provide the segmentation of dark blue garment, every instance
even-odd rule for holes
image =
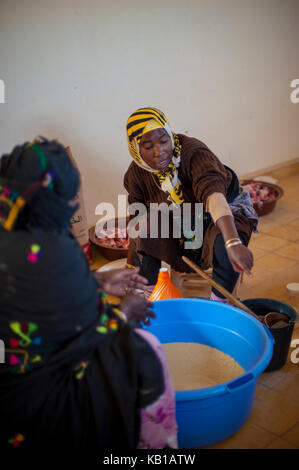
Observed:
[[[130,326],[112,317],[112,307],[99,301],[98,286],[84,254],[77,241],[69,233],[70,218],[76,209],[67,203],[76,195],[79,183],[78,175],[62,145],[54,142],[45,142],[40,145],[45,151],[49,166],[55,170],[53,189],[41,188],[25,207],[12,231],[0,230],[0,338],[5,344],[5,363],[0,365],[0,450],[12,447],[17,435],[25,436],[20,447],[32,449],[32,456],[36,448],[57,452],[61,450],[88,449],[95,452],[107,448],[135,448],[138,442],[140,423],[140,409],[155,401],[163,392],[164,386],[161,364],[154,351]],[[11,155],[2,158],[0,174],[2,187],[21,191],[41,176],[42,172],[38,155],[24,145],[14,149]],[[103,316],[114,320],[114,329],[103,328]]]

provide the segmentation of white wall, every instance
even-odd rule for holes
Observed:
[[[95,205],[103,200],[115,203],[117,193],[122,192],[122,177],[130,161],[126,144],[125,125],[128,115],[138,107],[152,105],[160,108],[166,113],[174,130],[200,138],[225,162],[241,174],[291,159],[299,157],[299,106],[290,102],[291,80],[299,77],[299,0],[154,0],[150,2],[136,0],[0,0],[0,77],[5,83],[5,104],[0,104],[0,154],[9,151],[16,144],[40,135],[58,139],[71,147],[81,169],[89,224],[97,219],[94,214]]]

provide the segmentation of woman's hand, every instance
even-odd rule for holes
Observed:
[[[230,261],[235,271],[239,273],[243,271],[248,275],[252,276],[251,270],[253,266],[253,255],[251,251],[247,247],[242,244],[238,244],[227,249],[227,254]]]
[[[226,249],[228,256],[229,260],[232,265],[234,270],[239,273],[243,271],[248,275],[252,277],[251,271],[253,264],[253,256],[250,250],[244,245],[242,243],[234,245]],[[228,245],[230,240],[239,240],[239,235],[236,228],[233,216],[226,215],[219,218],[216,224],[220,230],[224,240]]]
[[[150,310],[154,305],[146,299],[131,295],[128,295],[121,300],[120,305],[120,309],[127,317],[128,321],[133,321],[140,327],[142,322],[146,324],[146,325],[150,325],[150,318],[156,318],[156,315]]]
[[[94,273],[96,279],[100,286],[107,294],[119,297],[123,297],[129,293],[135,293],[137,289],[144,289],[144,288],[148,282],[146,278],[143,277],[138,274],[139,268],[134,269],[118,269],[105,272],[98,272]]]

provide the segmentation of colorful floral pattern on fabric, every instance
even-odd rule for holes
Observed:
[[[116,319],[112,318],[111,318],[107,315],[109,314],[103,313],[100,318],[100,322],[97,326],[96,329],[99,333],[104,334],[116,332],[118,328],[118,324]]]
[[[136,329],[135,331],[147,341],[155,352],[162,364],[164,379],[164,392],[154,403],[141,410],[141,426],[139,438],[138,449],[161,449],[167,447],[174,448],[178,448],[177,439],[177,425],[175,411],[175,395],[168,369],[165,354],[160,343],[155,336],[144,330]]]
[[[0,185],[0,226],[4,225],[15,202],[18,197],[18,193]]]
[[[30,247],[27,258],[28,261],[32,263],[36,263],[39,259],[42,253],[41,248],[38,244],[32,244]]]
[[[254,232],[257,233],[258,217],[258,216],[253,206],[253,205],[249,192],[243,188],[241,188],[241,192],[240,193],[229,205],[231,209],[233,214],[234,214],[238,213],[243,214],[249,218],[250,219],[254,221]]]
[[[102,334],[112,333],[118,330],[119,322],[119,315],[117,307],[112,305],[108,303],[106,295],[103,291],[99,297],[98,303],[99,311],[104,312],[100,316],[100,320],[96,327],[96,331]]]
[[[23,442],[24,442],[25,438],[25,436],[19,433],[13,437],[8,440],[8,443],[12,445],[14,447],[20,447]]]
[[[76,379],[79,380],[81,380],[84,376],[86,369],[88,366],[89,362],[87,361],[81,361],[74,369]]]
[[[24,373],[30,371],[32,368],[32,364],[42,361],[40,354],[35,354],[33,348],[29,351],[26,349],[30,346],[40,346],[43,339],[39,336],[31,337],[39,327],[33,322],[11,322],[9,325],[11,330],[19,337],[11,337],[9,340],[9,346],[11,347],[5,349],[6,353],[9,353],[8,362],[11,367],[11,373]]]
[[[96,326],[96,330],[98,333],[106,335],[106,334],[113,333],[118,330],[118,326],[119,316],[116,306],[111,305],[107,300],[106,294],[103,292],[101,292],[98,299],[98,308],[99,312],[101,312],[100,316],[99,321]],[[81,361],[74,369],[75,376],[77,380],[81,380],[84,376],[86,370],[89,364],[89,361]]]

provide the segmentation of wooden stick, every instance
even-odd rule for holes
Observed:
[[[215,288],[220,292],[228,299],[232,302],[232,304],[250,314],[260,321],[261,321],[261,318],[257,315],[250,309],[244,304],[234,297],[233,295],[211,278],[195,264],[186,257],[184,255],[182,258],[184,262],[188,265],[196,272],[202,276],[209,284]]]

